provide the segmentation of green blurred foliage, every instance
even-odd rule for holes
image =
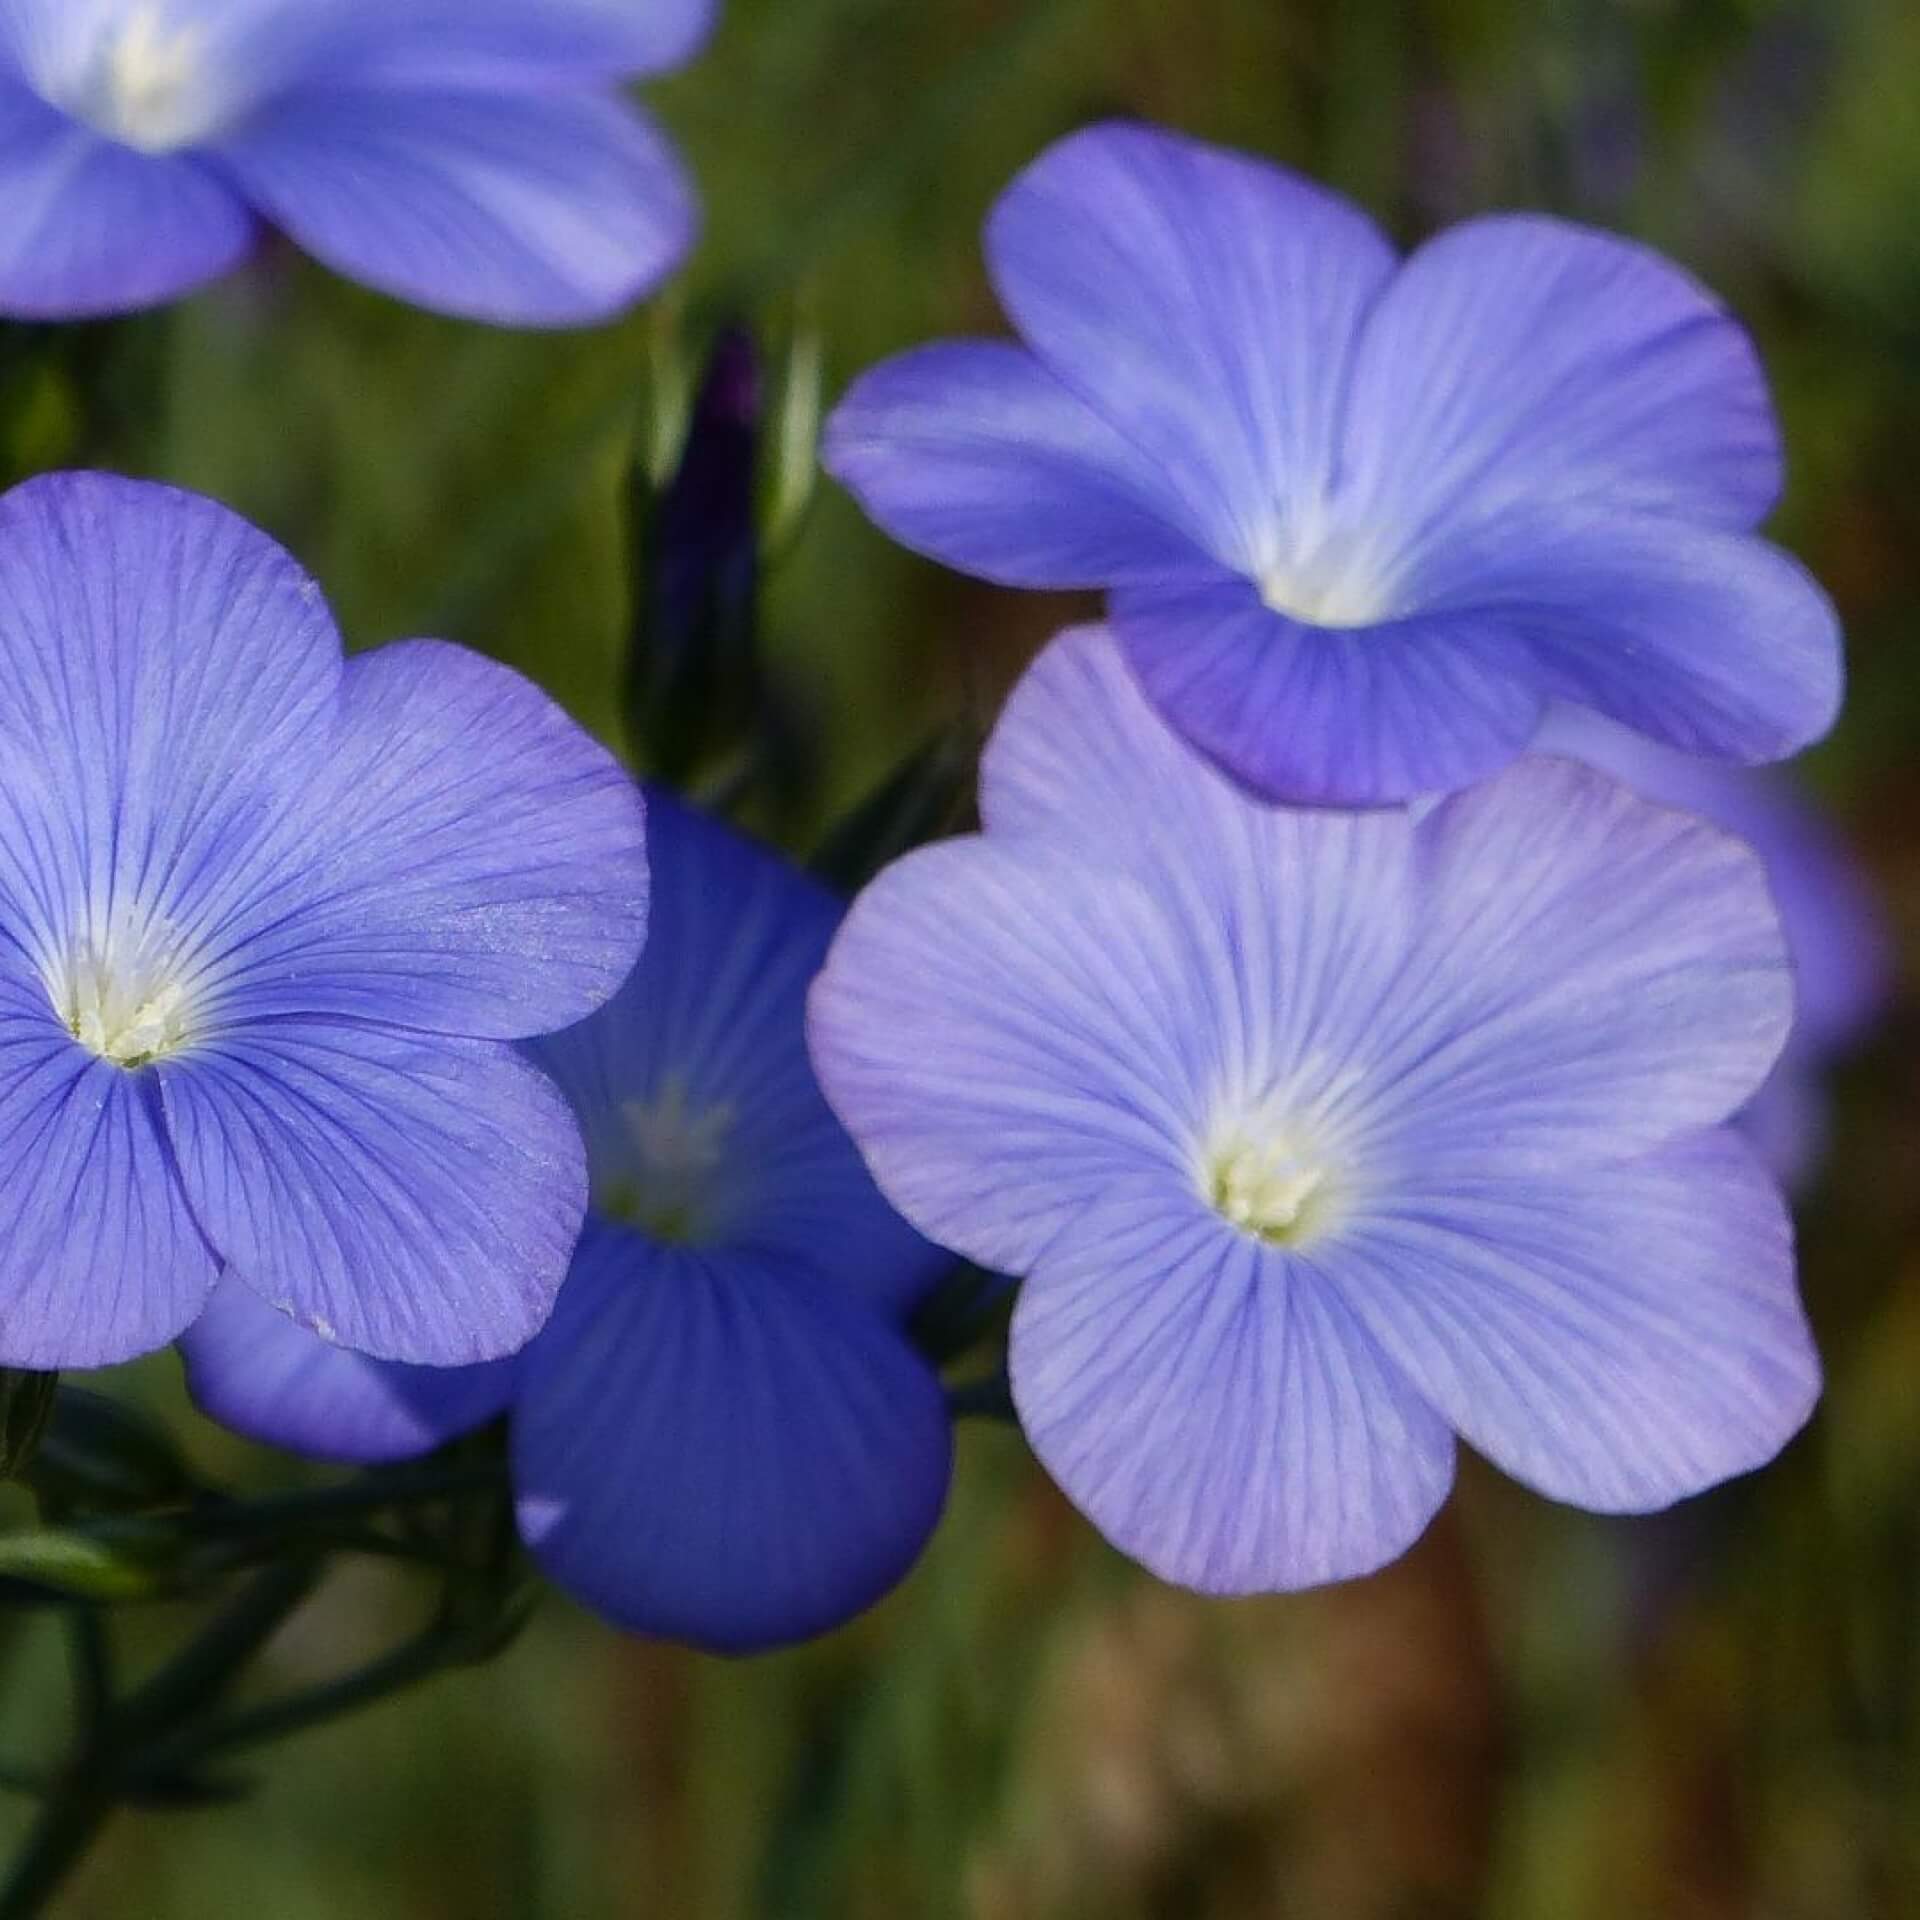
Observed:
[[[258,1793],[219,1810],[123,1816],[64,1908],[79,1920],[516,1920],[1392,1920],[1474,1915],[1496,1920],[1811,1920],[1920,1913],[1920,1110],[1911,979],[1881,1041],[1843,1076],[1828,1177],[1804,1211],[1805,1286],[1830,1366],[1823,1414],[1774,1471],[1655,1521],[1611,1524],[1552,1509],[1474,1469],[1423,1546],[1377,1580],[1297,1598],[1221,1606],[1166,1591],[1104,1550],[1001,1429],[965,1434],[952,1512],[928,1560],[888,1605],[825,1645],[745,1665],[620,1640],[555,1602],[508,1656],[252,1760]],[[652,310],[592,336],[507,336],[406,313],[279,252],[177,313],[74,344],[71,374],[0,372],[8,464],[102,456],[219,494],[282,536],[320,575],[354,645],[433,630],[515,662],[612,739],[629,600],[622,506],[631,463],[668,463],[691,369],[718,321],[745,315],[772,341],[822,341],[830,386],[907,342],[997,325],[976,242],[991,195],[1045,141],[1092,114],[1131,110],[1303,165],[1362,198],[1403,238],[1491,205],[1545,206],[1642,235],[1690,264],[1752,321],[1776,381],[1794,468],[1778,530],[1835,589],[1852,634],[1854,691],[1844,727],[1808,768],[1881,882],[1907,953],[1920,926],[1920,481],[1919,12],[1897,0],[736,0],[709,57],[656,92],[705,189],[709,231],[690,273]],[[761,823],[796,847],[939,725],[979,731],[1019,664],[1076,603],[994,593],[903,556],[823,489],[768,584],[769,641],[821,770],[814,792]],[[354,1566],[300,1614],[270,1650],[275,1685],[309,1682],[403,1636],[426,1600],[402,1573]],[[0,1615],[0,1763],[49,1749],[66,1714],[58,1633],[46,1619]],[[195,1422],[164,1360],[114,1383],[167,1412],[204,1468],[258,1486],[300,1474]],[[164,1604],[135,1611],[133,1641],[159,1647],[180,1622]]]

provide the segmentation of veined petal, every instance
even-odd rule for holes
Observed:
[[[1206,585],[1131,589],[1114,595],[1112,626],[1151,700],[1187,740],[1258,794],[1317,806],[1378,804],[1470,784],[1520,753],[1540,722],[1545,700],[1522,631],[1498,617],[1423,611],[1358,630],[1312,626],[1271,610],[1249,580],[1225,579]]]
[[[1024,1273],[1053,1236],[1102,1190],[1180,1169],[1192,1151],[1207,1090],[1220,1072],[1222,1040],[1193,1017],[1192,956],[1175,921],[1123,870],[1088,865],[1052,847],[1023,847],[1016,859],[987,839],[924,848],[889,867],[857,899],[810,994],[808,1032],[814,1065],[829,1101],[858,1144],[882,1192],[925,1235],[990,1267]]]
[[[908,1312],[952,1263],[888,1207],[821,1092],[805,1049],[805,996],[844,911],[844,902],[782,856],[655,787],[647,800],[656,932],[640,965],[604,1010],[568,1030],[534,1042],[531,1051],[565,1091],[581,1118],[601,1186],[628,1185],[635,1158],[682,1153],[687,1224],[700,1238],[810,1272],[825,1284],[888,1313]]]
[[[1167,1178],[1198,1191],[1207,1139],[1278,1107],[1330,1149],[1369,1127],[1380,1084],[1373,1062],[1420,1057],[1424,1004],[1405,976],[1421,909],[1412,826],[1403,815],[1295,811],[1221,802],[1201,839],[1144,831],[1126,859],[1105,848],[1103,819],[1083,846],[1068,833],[1014,836],[1001,831],[924,850],[890,867],[858,899],[811,994],[810,1038],[820,1080],[887,1197],[926,1235],[992,1268],[1027,1273],[1055,1236],[1104,1194]],[[1197,759],[1184,774],[1194,784],[1221,778]],[[1189,798],[1169,781],[1170,819]]]
[[[1453,1436],[1382,1352],[1340,1292],[1306,1260],[1289,1256],[1231,1228],[1190,1194],[1140,1191],[1086,1218],[1049,1251],[1022,1289],[1014,1315],[1009,1362],[1016,1409],[1039,1458],[1070,1497],[1112,1543],[1166,1579],[1213,1594],[1289,1590],[1366,1573],[1401,1555],[1423,1531],[1452,1484]]]
[[[1347,1237],[1326,1261],[1348,1304],[1407,1376],[1468,1441],[1511,1475],[1553,1497],[1602,1511],[1648,1512],[1769,1461],[1806,1420],[1820,1389],[1819,1362],[1795,1291],[1791,1226],[1778,1193],[1743,1141],[1724,1131],[1699,1135],[1640,1160],[1534,1178],[1492,1170],[1477,1182],[1452,1178],[1420,1194],[1406,1193]]]
[[[1108,627],[1087,626],[1060,632],[1033,660],[1004,703],[980,762],[979,810],[984,829],[994,837],[1030,835],[1068,840],[1091,853],[1124,865],[1162,835],[1191,848],[1231,831],[1248,798],[1243,789],[1205,763],[1149,702]]]
[[[349,1464],[402,1460],[422,1455],[503,1412],[511,1396],[516,1362],[507,1359],[469,1367],[421,1367],[378,1361],[331,1344],[274,1309],[243,1285],[228,1277],[217,1286],[205,1309],[180,1340],[189,1391],[201,1411],[240,1435],[314,1459]]]
[[[1113,122],[1073,134],[1050,148],[1009,187],[991,216],[986,243],[997,291],[1022,335],[1058,377],[1096,408],[1160,469],[1210,536],[1210,552],[1228,566],[1258,572],[1301,516],[1312,517],[1335,474],[1340,403],[1363,314],[1394,271],[1393,251],[1364,214],[1325,190],[1267,164],[1148,127]]]
[[[1745,841],[1759,855],[1776,902],[1793,964],[1795,987],[1794,1046],[1823,1051],[1850,1043],[1886,1004],[1892,968],[1890,931],[1862,864],[1832,824],[1780,772],[1740,768],[1679,753],[1587,709],[1555,704],[1532,750],[1579,759],[1616,777],[1650,800],[1699,815]]]
[[[133,81],[135,115],[157,102],[140,98],[139,80],[154,70],[170,84],[150,90],[189,144],[243,123],[263,106],[295,93],[349,85],[537,91],[658,72],[690,58],[712,26],[717,0],[405,0],[200,0],[156,9],[148,0],[0,0],[0,67],[19,72],[46,99],[83,117],[90,107],[110,118],[116,77]]]
[[[96,474],[57,474],[30,481],[0,498],[0,735],[19,745],[0,762],[6,809],[15,827],[0,852],[17,911],[7,930],[46,975],[64,963],[76,938],[103,937],[115,917],[136,907],[183,932],[203,926],[208,890],[219,891],[242,846],[277,803],[284,770],[328,724],[342,674],[339,637],[314,582],[270,539],[215,503],[168,488]]]
[[[619,79],[663,72],[684,64],[700,50],[718,18],[718,0],[411,0],[403,11],[382,0],[327,0],[338,20],[319,53],[325,78],[430,86],[469,84],[522,89],[586,78]]]
[[[61,1028],[42,989],[10,960],[0,966],[0,1127],[8,1143],[9,1177],[0,1188],[0,1365],[39,1369],[106,1366],[164,1346],[196,1315],[214,1283],[218,1262],[193,1216],[156,1122],[151,1085],[92,1056]]]
[[[1409,1000],[1420,1013],[1380,1045],[1371,1070],[1381,1088],[1381,1125],[1405,1152],[1448,1161],[1485,1155],[1517,1169],[1629,1156],[1728,1117],[1764,1080],[1790,1031],[1793,986],[1778,918],[1759,862],[1745,844],[1691,816],[1656,807],[1593,769],[1541,756],[1436,807],[1418,827],[1425,882],[1418,943],[1408,956]]]
[[[612,97],[580,92],[518,92],[340,86],[282,98],[218,143],[220,160],[252,200],[315,257],[348,276],[425,307],[503,325],[572,327],[610,319],[648,294],[688,251],[698,221],[692,191],[667,141],[639,111]]]
[[[301,1019],[240,1028],[153,1067],[184,1185],[201,1222],[237,1277],[270,1303],[328,1339],[378,1358],[450,1366],[496,1358],[519,1349],[544,1322],[563,1279],[584,1212],[587,1183],[578,1127],[553,1084],[505,1045],[440,1038],[429,1041],[366,1024]]]
[[[997,342],[967,342],[927,346],[883,363],[855,383],[829,421],[822,460],[878,525],[911,549],[976,576],[1015,586],[1090,587],[1216,571],[1201,548],[1208,536],[1157,464],[1023,350]]]
[[[1344,514],[1394,525],[1414,537],[1440,543],[1462,526],[1523,504],[1592,504],[1671,515],[1706,526],[1750,529],[1772,508],[1781,486],[1781,449],[1763,372],[1748,334],[1704,288],[1648,248],[1545,216],[1508,214],[1464,222],[1427,243],[1406,262],[1368,315],[1353,368],[1342,439]]]
[[[883,1321],[760,1260],[653,1248],[632,1234],[591,1227],[552,1324],[528,1352],[512,1431],[521,1531],[543,1569],[585,1605],[624,1628],[734,1654],[824,1633],[878,1600],[916,1560],[942,1509],[950,1470],[951,1435],[938,1379]]]
[[[1527,676],[1539,693],[1587,706],[1683,751],[1749,764],[1785,758],[1822,736],[1833,725],[1842,695],[1843,665],[1837,616],[1831,602],[1799,562],[1763,541],[1643,513],[1524,509],[1434,545],[1408,588],[1428,616],[1498,626],[1524,638],[1535,660]]]
[[[517,1038],[570,1024],[601,1004],[631,972],[645,937],[647,901],[644,809],[639,791],[618,763],[539,690],[514,671],[448,643],[411,640],[356,657],[348,667],[338,723],[304,742],[292,805],[229,882],[219,926],[222,1013],[229,1018],[264,1019],[293,1014],[351,1017],[490,1038]]]
[[[193,158],[137,152],[110,141],[42,101],[23,81],[0,73],[0,313],[22,318],[74,319],[123,313],[162,304],[229,272],[251,251],[259,232],[253,214],[224,182]]]

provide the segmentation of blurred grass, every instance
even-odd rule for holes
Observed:
[[[1376,1581],[1295,1599],[1216,1606],[1164,1591],[1111,1556],[1042,1482],[1011,1433],[968,1432],[951,1515],[926,1563],[887,1607],[823,1647],[740,1666],[618,1640],[556,1603],[507,1659],[260,1758],[258,1795],[220,1812],[125,1818],[67,1905],[73,1916],[393,1920],[1363,1920],[1486,1914],[1492,1920],[1811,1920],[1920,1913],[1920,1039],[1908,989],[1880,1044],[1843,1078],[1830,1177],[1805,1214],[1805,1281],[1832,1378],[1817,1427],[1773,1472],[1659,1520],[1629,1526],[1555,1511],[1474,1470],[1427,1543]],[[1920,13],[1893,0],[734,0],[712,55],[655,95],[704,185],[709,231],[692,271],[655,310],[594,336],[502,336],[401,311],[280,253],[151,329],[166,407],[121,425],[124,460],[225,498],[284,537],[319,574],[355,643],[438,630],[514,661],[612,738],[625,607],[621,479],[650,432],[648,368],[689,354],[720,315],[820,330],[833,383],[909,341],[997,325],[976,242],[991,195],[1044,141],[1095,112],[1137,111],[1308,167],[1368,202],[1402,237],[1491,205],[1546,206],[1644,235],[1696,268],[1753,322],[1777,384],[1794,465],[1780,529],[1840,596],[1854,646],[1846,723],[1809,768],[1881,879],[1908,954],[1920,929],[1920,488],[1912,479],[1920,422]],[[810,814],[773,823],[798,843],[944,713],[979,721],[1066,604],[992,593],[900,555],[828,489],[770,591],[771,640],[818,736],[826,782]],[[355,1572],[293,1624],[274,1654],[282,1682],[349,1662],[409,1620],[405,1581]],[[33,1628],[8,1643],[0,1755],[42,1748],[60,1719],[59,1646]],[[16,464],[58,459],[84,429],[59,390],[1,386]],[[180,1411],[169,1362],[131,1382],[175,1409],[201,1457],[242,1478],[277,1470]]]

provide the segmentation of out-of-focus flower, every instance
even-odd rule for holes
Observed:
[[[1184,746],[1152,712],[1104,629],[1058,639],[1015,692],[982,765],[983,833],[914,853],[883,874],[854,905],[812,995],[810,1029],[820,1081],[888,1196],[921,1231],[987,1266],[1022,1275],[1009,1356],[1015,1406],[1042,1461],[1107,1537],[1166,1578],[1220,1593],[1297,1586],[1368,1571],[1404,1551],[1446,1495],[1457,1434],[1541,1492],[1598,1510],[1651,1510],[1771,1458],[1812,1407],[1819,1369],[1795,1290],[1790,1228],[1777,1190],[1726,1120],[1765,1078],[1790,1026],[1790,973],[1760,865],[1740,842],[1569,761],[1536,757],[1431,808],[1351,814],[1262,805]]]
[[[0,312],[57,319],[122,312],[164,303],[228,271],[251,250],[263,219],[338,272],[423,307],[505,325],[566,327],[611,318],[650,291],[686,253],[698,219],[691,190],[665,136],[618,92],[618,82],[690,59],[710,27],[715,0],[0,0]]]
[[[639,956],[647,906],[642,807],[618,765],[540,692],[511,671],[439,641],[409,641],[348,661],[316,585],[268,538],[210,500],[102,475],[65,474],[30,482],[0,499],[0,1129],[9,1159],[0,1208],[0,1363],[37,1367],[102,1365],[166,1344],[200,1312],[220,1268],[309,1327],[365,1351],[433,1363],[484,1359],[520,1347],[551,1311],[583,1214],[587,1183],[579,1130],[554,1086],[507,1042],[573,1023],[611,994]]]
[[[601,1014],[534,1049],[569,1094],[585,1126],[593,1174],[593,1214],[552,1322],[515,1363],[451,1371],[385,1367],[326,1346],[229,1285],[184,1341],[192,1390],[203,1408],[238,1431],[318,1457],[351,1461],[405,1457],[509,1408],[521,1531],[559,1585],[620,1626],[735,1652],[820,1633],[874,1601],[913,1563],[939,1515],[950,1469],[950,1432],[940,1382],[900,1329],[950,1263],[886,1206],[820,1094],[805,1053],[802,998],[843,910],[839,899],[776,856],[658,792],[649,801],[655,927],[641,968]]]
[[[1697,814],[1746,840],[1760,856],[1778,907],[1795,974],[1796,1006],[1792,1037],[1769,1079],[1736,1118],[1781,1179],[1794,1184],[1814,1171],[1824,1142],[1825,1116],[1822,1077],[1835,1058],[1862,1037],[1886,1002],[1890,990],[1891,940],[1881,912],[1859,863],[1831,827],[1781,774],[1722,766],[1677,753],[1587,712],[1562,707],[1551,713],[1535,744],[1540,751],[1572,756],[1619,778],[1650,799]]]
[[[1187,740],[1252,787],[1283,799],[1366,804],[1468,785],[1523,751],[1551,698],[1587,706],[1686,750],[1744,763],[1781,758],[1827,730],[1841,693],[1837,627],[1830,604],[1798,563],[1751,532],[1774,504],[1782,477],[1777,432],[1761,369],[1744,331],[1688,277],[1643,247],[1542,216],[1501,216],[1464,222],[1402,262],[1357,208],[1274,167],[1145,127],[1106,124],[1061,141],[1019,178],[991,216],[987,248],[998,291],[1025,344],[944,343],[901,356],[859,380],[829,424],[827,464],[889,533],[921,552],[1005,585],[1107,588],[1112,628],[1149,697]]]

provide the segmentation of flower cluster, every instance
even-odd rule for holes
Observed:
[[[1805,1421],[1820,1386],[1781,1191],[1814,1147],[1814,1072],[1873,1010],[1881,979],[1878,926],[1835,849],[1751,764],[1787,757],[1831,724],[1842,678],[1834,612],[1801,567],[1756,533],[1781,486],[1779,436],[1747,336],[1701,288],[1641,248],[1544,218],[1471,221],[1399,261],[1363,214],[1280,170],[1140,126],[1096,126],[1043,154],[993,213],[988,251],[1021,342],[933,346],[868,373],[830,423],[826,462],[903,542],[1001,583],[1105,588],[1108,620],[1055,638],[1013,693],[981,761],[979,832],[907,853],[847,904],[779,854],[627,772],[516,674],[442,642],[408,641],[347,661],[315,585],[265,535],[197,496],[93,474],[42,477],[0,498],[0,1115],[14,1154],[0,1212],[0,1365],[104,1365],[181,1339],[195,1400],[235,1430],[332,1462],[400,1461],[502,1420],[520,1539],[555,1582],[622,1627],[737,1652],[825,1631],[892,1587],[935,1527],[952,1466],[948,1399],[909,1323],[962,1258],[1016,1282],[1007,1382],[1038,1457],[1105,1535],[1161,1575],[1214,1593],[1282,1589],[1364,1573],[1406,1549],[1447,1495],[1461,1438],[1532,1487],[1595,1510],[1648,1511],[1767,1461]],[[0,0],[0,311],[77,316],[164,301],[231,266],[268,221],[344,272],[423,305],[506,324],[570,324],[617,313],[684,253],[694,213],[675,160],[616,84],[688,57],[710,25],[705,0]],[[753,659],[756,377],[738,337],[718,365],[652,542],[643,740],[669,775],[703,758],[693,716]]]
[[[1023,342],[935,345],[868,373],[831,422],[827,461],[885,528],[921,551],[1004,584],[1108,589],[1109,626],[1056,639],[1014,694],[982,764],[981,834],[903,860],[857,904],[812,999],[821,1078],[888,1195],[931,1238],[1023,1279],[1009,1350],[1013,1399],[1041,1460],[1110,1539],[1166,1577],[1216,1592],[1287,1588],[1364,1572],[1404,1550],[1446,1495],[1457,1435],[1546,1493],[1599,1510],[1650,1510],[1769,1459],[1805,1419],[1819,1387],[1781,1197],[1736,1119],[1790,1172],[1806,1063],[1845,1036],[1873,999],[1871,918],[1824,847],[1731,763],[1782,758],[1828,728],[1841,691],[1837,625],[1820,589],[1753,531],[1779,493],[1781,454],[1760,368],[1744,333],[1698,286],[1641,248],[1545,218],[1470,221],[1399,262],[1363,214],[1280,170],[1145,127],[1104,125],[1060,142],[1008,190],[988,225],[993,280]],[[1782,887],[1809,1006],[1795,1044],[1788,948],[1759,854]]]

